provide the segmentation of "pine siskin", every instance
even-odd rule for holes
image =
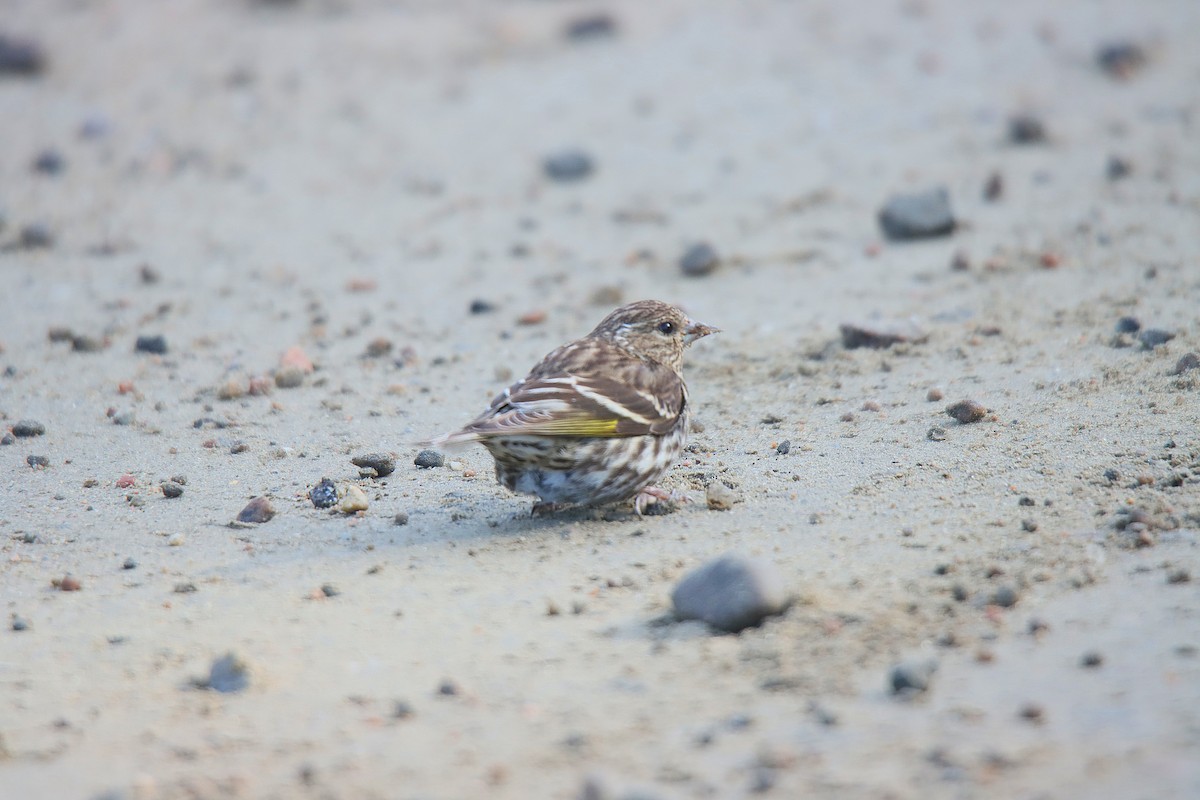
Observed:
[[[652,485],[666,472],[684,447],[690,413],[688,392],[682,376],[683,350],[694,341],[719,330],[689,319],[679,308],[657,301],[639,301],[614,310],[586,337],[562,346],[547,355],[529,374],[497,396],[482,415],[459,431],[438,437],[432,444],[451,446],[479,442],[494,456],[497,480],[511,491],[538,496],[534,514],[566,504],[601,505],[635,498],[635,509],[640,515],[647,505],[671,495]]]

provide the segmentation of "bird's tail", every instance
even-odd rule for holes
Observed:
[[[482,437],[476,432],[468,430],[461,430],[440,435],[429,439],[416,442],[417,446],[424,448],[432,448],[444,451],[456,451],[461,450],[474,443],[481,441]]]

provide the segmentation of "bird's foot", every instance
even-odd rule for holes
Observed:
[[[638,516],[643,516],[648,508],[660,502],[664,502],[676,505],[691,501],[684,492],[677,490],[668,490],[655,486],[650,486],[641,490],[634,500],[634,509]]]
[[[563,509],[567,508],[570,504],[564,503],[556,503],[541,501],[535,502],[531,510],[531,517],[545,516],[553,514]]]

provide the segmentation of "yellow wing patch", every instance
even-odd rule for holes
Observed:
[[[538,422],[530,426],[540,434],[569,436],[606,437],[617,436],[618,418],[600,419],[585,417],[567,418]]]

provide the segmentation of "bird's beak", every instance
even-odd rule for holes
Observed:
[[[696,322],[689,319],[685,328],[683,340],[685,347],[690,345],[697,340],[711,334],[720,332],[720,329],[715,327]]]

